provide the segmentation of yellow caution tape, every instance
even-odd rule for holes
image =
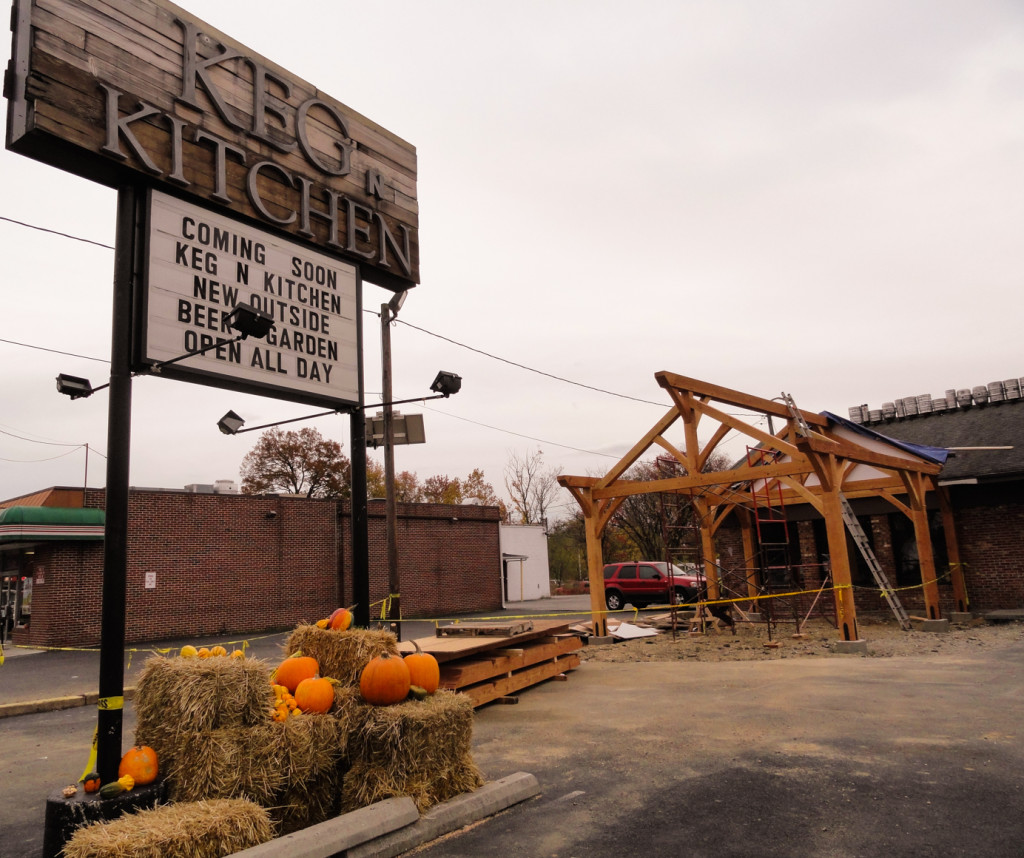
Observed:
[[[110,711],[121,710],[124,706],[124,696],[109,696],[111,697],[99,698],[97,702],[97,707],[99,710]]]
[[[89,758],[82,776],[79,778],[79,782],[84,781],[88,775],[94,772],[97,763],[98,741],[98,723],[94,731]]]

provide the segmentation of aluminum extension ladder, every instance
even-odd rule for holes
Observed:
[[[882,594],[903,630],[910,630],[913,626],[896,593],[889,582],[875,555],[864,531],[849,502],[840,491],[838,495],[843,519],[847,529],[852,537]],[[783,391],[782,399],[798,427],[798,432],[805,437],[809,437],[810,429],[791,396]]]

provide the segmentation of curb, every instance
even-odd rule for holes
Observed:
[[[540,786],[535,776],[523,771],[484,785],[473,793],[468,793],[437,805],[429,810],[413,824],[367,842],[346,852],[346,858],[392,858],[439,837],[504,810],[513,805],[540,794]],[[320,853],[324,858],[331,853]]]
[[[84,694],[12,703],[0,704],[0,719],[22,715],[61,710],[97,704],[99,697],[98,692],[89,692]],[[124,689],[123,696],[125,700],[132,700],[137,689],[133,686]]]
[[[328,858],[343,854],[347,858],[392,858],[439,837],[494,814],[539,793],[539,783],[534,775],[520,772],[484,785],[471,793],[461,795],[433,807],[421,817],[410,797],[391,798],[233,854],[231,858],[269,858],[286,855],[290,858]]]

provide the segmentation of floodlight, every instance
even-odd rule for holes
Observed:
[[[88,379],[64,374],[59,374],[56,378],[56,385],[59,392],[73,399],[89,397],[94,391]]]
[[[408,289],[394,294],[387,304],[392,320],[396,317],[408,296]]]
[[[256,338],[263,338],[275,327],[275,323],[271,315],[249,304],[240,304],[228,315],[227,320],[228,326],[239,332],[243,338],[251,335]]]
[[[461,388],[462,380],[460,376],[454,373],[444,371],[440,371],[435,378],[430,387],[430,390],[445,397],[458,393]]]
[[[218,428],[223,434],[233,435],[237,433],[246,422],[231,409],[218,421]]]

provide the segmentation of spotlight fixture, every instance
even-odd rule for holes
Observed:
[[[451,395],[458,393],[461,388],[462,380],[460,376],[454,373],[444,371],[440,371],[430,386],[430,390],[446,398]]]
[[[275,323],[271,315],[249,304],[240,304],[227,316],[227,323],[232,329],[237,331],[241,334],[243,339],[248,336],[252,336],[256,338],[263,338],[275,327]]]
[[[218,422],[218,427],[221,432],[228,435],[235,435],[241,428],[245,422],[241,417],[232,410],[229,410]]]
[[[88,379],[64,374],[59,374],[56,378],[56,385],[57,389],[61,394],[66,395],[73,399],[88,397],[95,391]]]

